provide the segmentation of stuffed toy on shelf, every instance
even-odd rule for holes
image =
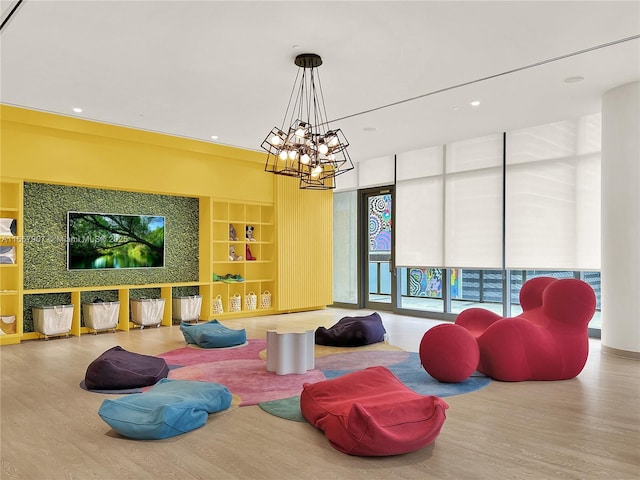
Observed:
[[[238,239],[236,231],[234,225],[230,223],[229,226],[229,240],[232,241],[238,241]]]
[[[229,247],[229,260],[234,261],[240,261],[244,258],[243,257],[236,254],[235,248],[233,245]]]
[[[250,225],[247,225],[246,228],[246,240],[251,241],[256,241],[256,239],[254,237],[254,226]]]

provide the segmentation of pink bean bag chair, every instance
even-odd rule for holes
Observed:
[[[583,370],[588,354],[588,324],[595,312],[596,297],[590,285],[578,279],[557,279],[549,277],[536,277],[526,282],[520,292],[520,302],[524,313],[512,318],[504,318],[490,311],[480,308],[467,309],[459,314],[454,324],[440,325],[426,332],[419,347],[422,365],[429,374],[438,380],[459,382],[468,377],[474,370],[470,365],[476,365],[475,369],[493,379],[505,381],[546,380],[565,380],[576,376]],[[434,354],[435,349],[447,351],[448,355]],[[477,342],[477,354],[473,344]],[[462,365],[455,359],[461,359]]]
[[[418,394],[408,388],[386,367],[376,366],[313,384],[304,384],[300,399],[301,413],[307,421],[323,432],[333,447],[345,454],[363,456],[384,456],[402,454],[417,450],[433,442],[438,435],[445,420],[445,411],[448,407],[447,403],[439,397]]]

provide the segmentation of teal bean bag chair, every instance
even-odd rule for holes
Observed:
[[[192,431],[206,424],[208,415],[229,408],[232,400],[232,395],[226,387],[217,383],[181,380],[175,380],[164,378],[144,393],[134,394],[113,400],[109,399],[104,400],[98,412],[99,416],[110,426],[123,436],[135,439],[148,440],[168,438]]]
[[[216,319],[208,322],[196,324],[181,323],[180,328],[187,343],[197,345],[203,348],[221,348],[241,345],[246,343],[246,329],[236,330],[230,329],[222,325]]]

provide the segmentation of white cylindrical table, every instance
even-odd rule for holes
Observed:
[[[314,352],[315,348],[315,330],[291,332],[293,331],[281,332],[274,330],[267,330],[266,334],[267,344],[267,371],[275,372],[278,375],[283,375],[295,373],[302,374],[314,368],[315,362]]]

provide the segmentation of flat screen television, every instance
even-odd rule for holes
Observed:
[[[132,268],[164,268],[165,250],[165,217],[157,216],[82,212],[69,211],[67,215],[67,270],[125,269]]]

